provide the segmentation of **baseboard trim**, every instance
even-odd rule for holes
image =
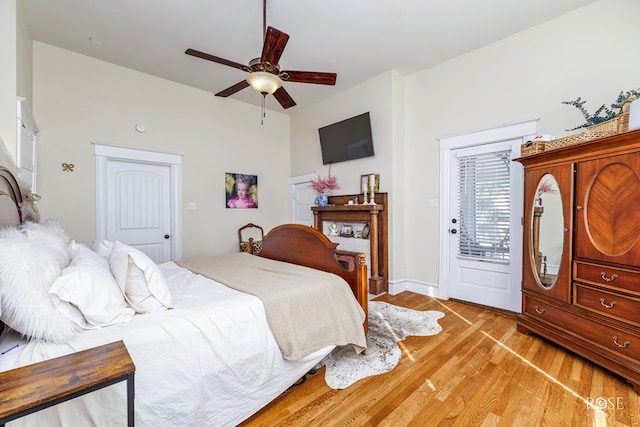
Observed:
[[[439,290],[437,284],[430,283],[416,280],[406,279],[401,279],[397,280],[389,280],[389,294],[395,295],[404,291],[409,291],[432,297],[439,297]]]

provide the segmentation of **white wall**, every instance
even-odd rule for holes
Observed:
[[[31,110],[32,104],[33,62],[32,39],[21,2],[18,1],[16,11],[17,15],[16,42],[16,62],[17,66],[16,85],[16,91],[18,96],[25,98]]]
[[[211,93],[178,84],[48,45],[36,42],[34,46],[34,114],[39,124],[38,193],[43,197],[39,204],[43,217],[58,219],[77,241],[91,243],[95,235],[95,173],[94,142],[179,154],[183,156],[183,257],[237,251],[237,228],[249,222],[260,224],[266,230],[289,220],[289,116],[271,110],[261,126],[259,107],[215,96]],[[259,209],[225,209],[224,172],[234,172],[258,175]],[[74,163],[74,172],[63,172],[61,163]],[[146,132],[138,133],[135,129],[137,123],[145,124]],[[197,202],[197,210],[186,210],[189,201]]]
[[[391,224],[390,247],[391,281],[401,285],[404,281],[437,286],[439,274],[439,235],[441,226],[438,207],[430,208],[426,205],[430,198],[439,199],[439,152],[438,137],[497,126],[502,124],[540,118],[538,131],[563,136],[566,129],[584,123],[581,114],[573,107],[562,105],[561,101],[583,97],[592,112],[603,103],[612,104],[620,91],[640,88],[640,58],[636,54],[640,31],[636,21],[640,13],[640,2],[633,0],[601,0],[588,6],[435,67],[405,77],[394,72],[385,73],[337,96],[307,108],[292,116],[291,129],[292,151],[292,171],[293,175],[316,171],[327,174],[322,164],[316,128],[370,110],[374,129],[376,157],[333,165],[332,171],[343,184],[342,193],[358,192],[357,183],[359,174],[370,172],[381,173],[382,190],[389,191]]]
[[[0,65],[0,117],[0,165],[8,168],[15,172],[15,162],[17,151],[17,129],[16,120],[17,102],[16,97],[20,96],[25,98],[30,107],[32,96],[32,41],[25,18],[21,2],[14,0],[5,0],[0,2]]]
[[[403,194],[396,187],[404,184],[404,176],[394,173],[394,168],[399,168],[404,161],[402,134],[404,127],[402,112],[404,89],[402,76],[395,72],[387,72],[333,97],[304,109],[292,116],[291,125],[291,154],[292,176],[316,172],[323,176],[328,175],[328,166],[323,166],[318,133],[319,128],[365,112],[370,112],[375,157],[353,160],[332,165],[330,174],[337,176],[341,187],[335,194],[361,194],[360,175],[372,173],[380,174],[380,192],[389,192],[390,204],[400,206],[404,205]],[[393,238],[403,239],[404,234],[402,224],[402,210],[394,209],[389,211],[390,242],[390,253],[396,254],[396,258],[389,257],[390,274],[396,268],[395,259],[400,259],[402,249]]]
[[[263,127],[259,125],[257,108],[206,93],[37,43],[34,50],[34,70],[33,111],[41,129],[38,191],[46,198],[40,203],[45,216],[62,217],[78,240],[91,241],[94,230],[94,181],[92,141],[185,154],[184,201],[197,201],[199,210],[184,212],[185,256],[228,250],[235,244],[235,229],[246,222],[256,222],[268,228],[289,219],[288,176],[313,172],[328,173],[321,163],[317,128],[366,111],[371,111],[377,156],[334,165],[331,172],[339,177],[343,193],[357,193],[359,174],[381,173],[381,190],[389,192],[391,200],[391,279],[437,283],[439,256],[438,238],[440,227],[437,209],[426,208],[427,198],[439,198],[438,137],[533,118],[540,118],[540,132],[562,135],[566,129],[583,123],[577,109],[559,103],[582,96],[591,112],[602,103],[610,104],[620,91],[640,87],[637,42],[640,38],[640,3],[636,0],[601,0],[579,10],[433,68],[406,77],[389,71],[344,93],[295,113],[291,118],[270,111]],[[0,57],[11,65],[0,70],[0,137],[15,127],[15,95],[23,85],[10,68],[19,61],[15,43],[20,44],[15,26],[15,0],[0,1]],[[236,211],[224,210],[222,177],[225,171],[259,174],[261,207],[257,210]],[[76,172],[63,174],[59,165],[63,162],[76,163]],[[138,135],[132,127],[141,121],[149,130]],[[15,150],[15,141],[7,141],[8,149]]]
[[[15,161],[16,151],[16,107],[17,81],[16,77],[17,71],[17,60],[16,56],[17,42],[17,7],[16,0],[4,0],[0,2],[0,65],[0,109],[0,137],[4,142],[6,146],[6,152],[10,155],[10,160]]]
[[[406,278],[437,284],[439,255],[438,238],[441,226],[437,209],[426,209],[426,199],[439,197],[438,137],[540,117],[538,132],[564,136],[565,130],[584,123],[583,117],[574,107],[562,105],[561,101],[572,100],[580,96],[588,101],[585,106],[593,113],[601,104],[612,104],[620,91],[640,88],[640,56],[636,55],[640,32],[637,20],[640,15],[640,3],[636,0],[601,0],[578,10],[433,68],[406,77],[406,171],[393,171],[406,176],[407,191],[406,218]]]

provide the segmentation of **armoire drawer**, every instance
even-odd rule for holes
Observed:
[[[602,265],[576,261],[574,264],[574,280],[584,282],[614,290],[618,290],[629,293],[632,293],[640,296],[640,272],[636,271]]]
[[[574,283],[573,303],[577,306],[636,326],[640,326],[640,298],[636,298],[619,294],[588,286],[578,283]]]
[[[524,312],[529,318],[533,317],[537,321],[547,323],[553,327],[564,330],[584,342],[588,342],[610,353],[627,358],[640,365],[640,334],[621,330],[603,323],[583,317],[574,313],[525,295],[524,300]]]
[[[525,294],[523,297],[523,314],[533,318],[538,321],[550,324],[552,326],[558,326],[563,328],[567,323],[576,322],[579,317],[571,315],[564,310],[554,305],[552,305]],[[571,316],[571,318],[567,320],[567,315]]]

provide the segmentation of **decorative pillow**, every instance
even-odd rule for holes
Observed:
[[[24,233],[15,227],[0,228],[0,299],[2,306],[0,319],[11,328],[23,335],[32,338],[55,342],[66,342],[79,331],[79,326],[56,309],[48,293],[52,284],[62,271],[60,249],[55,249],[57,245],[45,244],[31,238],[41,233],[39,229],[32,233]]]
[[[147,313],[165,310],[173,307],[173,299],[164,277],[158,266],[144,253],[117,240],[113,245],[109,261],[112,273],[130,305],[139,313]]]
[[[70,237],[60,224],[52,220],[48,220],[42,223],[30,222],[26,222],[19,227],[31,240],[35,240],[41,245],[50,247],[57,252],[61,268],[67,267],[73,255],[70,245],[71,241]]]
[[[93,251],[97,253],[109,261],[109,258],[113,248],[113,242],[106,240],[95,240],[92,246]]]
[[[111,272],[108,262],[102,257],[84,244],[74,244],[76,253],[69,267],[64,269],[61,276],[57,278],[51,287],[50,293],[57,308],[81,327],[86,328],[98,327],[127,322],[132,319],[135,313],[127,304],[120,289]],[[77,317],[78,308],[82,317]]]

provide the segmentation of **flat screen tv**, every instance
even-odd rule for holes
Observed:
[[[374,156],[374,151],[369,112],[363,114],[320,128],[319,133],[322,156],[324,165],[336,163],[361,158]]]

